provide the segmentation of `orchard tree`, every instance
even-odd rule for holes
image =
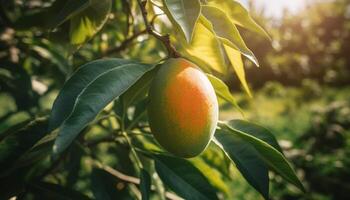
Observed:
[[[2,40],[1,45],[7,47],[1,61],[1,81],[3,90],[13,96],[17,106],[16,112],[27,112],[31,120],[15,124],[0,135],[0,198],[37,199],[123,199],[127,198],[146,199],[226,199],[232,197],[227,185],[231,178],[231,168],[236,167],[249,184],[265,199],[269,199],[269,174],[270,170],[301,190],[304,189],[273,134],[263,127],[241,119],[219,121],[219,105],[226,101],[241,111],[227,87],[221,78],[234,71],[247,95],[252,96],[245,78],[242,56],[258,65],[258,61],[243,40],[237,27],[246,29],[269,40],[265,31],[253,21],[246,9],[239,2],[232,0],[67,0],[44,1],[8,1],[1,6]],[[55,89],[60,89],[51,110],[44,109],[39,101],[50,101],[46,95],[54,93]],[[13,112],[1,119],[6,119]],[[42,92],[39,86],[45,87]]]

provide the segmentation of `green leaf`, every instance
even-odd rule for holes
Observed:
[[[273,134],[267,129],[259,125],[243,120],[231,120],[230,123],[231,126],[235,127],[235,128],[264,141],[273,147],[281,153],[283,154],[283,152],[281,148]]]
[[[230,193],[230,189],[226,181],[228,180],[224,178],[227,178],[224,173],[214,166],[211,165],[205,161],[202,157],[203,156],[198,156],[190,159],[191,163],[193,163],[194,166],[203,173],[212,186],[226,194],[226,195]],[[222,160],[220,160],[221,162],[221,166],[222,164]],[[211,149],[206,151],[211,151]]]
[[[193,31],[198,18],[200,14],[201,7],[199,1],[200,0],[164,0],[164,4],[169,12],[170,14],[169,18],[176,22],[178,26],[182,31],[186,38],[187,42],[190,42],[192,38]]]
[[[236,101],[229,90],[228,86],[222,81],[218,78],[210,74],[207,74],[207,76],[209,80],[214,88],[217,96],[232,104],[234,106],[242,113],[244,112],[240,109],[240,108]]]
[[[269,39],[270,39],[269,35],[267,34],[265,30],[256,23],[251,17],[248,12],[238,1],[232,0],[223,1],[221,0],[208,0],[208,5],[218,8],[227,14],[227,15],[233,23],[238,25],[249,30],[257,33]]]
[[[176,43],[179,40],[181,44],[180,50],[183,55],[188,59],[195,63],[205,71],[209,71],[211,69],[221,73],[226,73],[226,64],[223,55],[220,42],[219,41],[211,30],[207,28],[209,23],[203,16],[200,16],[197,24],[195,28],[193,37],[191,43],[189,44],[181,37],[177,37]]]
[[[244,42],[238,30],[225,13],[219,9],[215,7],[209,6],[202,6],[202,13],[211,23],[211,25],[210,30],[211,28],[215,32],[217,37],[225,44],[232,47],[233,48],[238,50],[244,55],[258,66],[259,66],[258,62],[252,51],[248,49],[248,48]]]
[[[81,12],[73,16],[70,21],[70,27],[69,31],[70,39],[70,43],[74,45],[78,45],[84,43],[98,32],[102,28],[103,24],[107,21],[109,13],[111,9],[112,1],[110,0],[92,0],[89,6]]]
[[[229,132],[222,130],[217,130],[215,136],[217,145],[222,148],[227,156],[235,163],[238,169],[247,181],[259,192],[260,192],[265,199],[269,199],[269,184],[268,169],[264,161],[260,158],[259,154],[253,145],[242,139],[236,135],[232,134]]]
[[[34,199],[41,199],[62,200],[88,200],[89,198],[81,193],[71,189],[67,188],[64,187],[60,185],[47,182],[34,182],[29,185],[29,190],[34,196],[33,200]]]
[[[203,174],[187,160],[164,155],[157,154],[154,155],[155,161],[155,167],[158,174],[161,179],[165,185],[169,186],[173,191],[182,197],[186,199],[196,200],[213,200],[218,199],[215,192],[214,188],[210,184]]]
[[[132,63],[132,61],[121,59],[103,59],[99,60],[96,60],[83,65],[73,74],[65,84],[61,90],[53,105],[50,117],[49,128],[49,132],[59,127],[63,122],[67,118],[71,112],[74,106],[76,100],[85,87],[93,81],[99,76],[104,73],[119,66],[127,65]]]
[[[149,89],[151,83],[159,68],[160,67],[155,67],[155,68],[147,72],[134,84],[120,97],[124,100],[123,101],[124,110],[135,102],[145,97]]]
[[[229,46],[224,44],[223,46],[234,70],[244,89],[249,96],[250,97],[252,97],[251,93],[246,80],[243,62],[242,59],[240,52],[234,49]]]
[[[32,121],[14,133],[11,134],[4,138],[0,143],[0,174],[6,174],[8,169],[9,171],[11,167],[14,167],[14,164],[26,153],[32,148],[33,148],[35,144],[47,134],[48,121],[47,118],[39,118],[33,121]]]
[[[146,170],[142,169],[141,168],[140,177],[140,189],[142,196],[142,200],[148,200],[150,196],[151,184],[151,178],[149,174]]]
[[[67,82],[61,91],[54,104],[53,107],[50,123],[50,128],[52,129],[60,125],[60,129],[57,138],[53,147],[53,157],[55,158],[66,149],[85,126],[94,119],[101,109],[102,109],[113,100],[121,95],[143,75],[143,74],[152,69],[151,65],[136,63],[132,61],[128,61],[119,59],[104,59],[92,62],[85,65],[74,74]]]
[[[90,0],[67,0],[62,8],[61,8],[55,12],[58,13],[49,21],[50,27],[54,28],[60,25],[71,18],[78,13],[82,11],[86,8],[88,7],[91,2]]]
[[[225,130],[240,137],[254,146],[262,160],[272,169],[280,175],[286,180],[294,185],[303,191],[305,191],[304,187],[296,175],[293,169],[282,153],[267,142],[259,138],[254,136],[246,131],[252,130],[247,127],[247,125],[242,127],[240,123],[235,123],[235,121],[230,121],[226,123],[220,123],[220,127]],[[265,134],[268,135],[270,134]]]
[[[93,195],[96,200],[108,200],[119,199],[120,197],[120,191],[118,191],[116,187],[117,183],[117,179],[113,176],[104,170],[96,168],[93,168],[91,175],[91,187]]]

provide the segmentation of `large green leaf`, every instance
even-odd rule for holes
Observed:
[[[208,29],[209,22],[202,16],[200,17],[194,31],[194,34],[192,40],[189,44],[180,36],[178,37],[176,42],[180,41],[181,45],[180,50],[183,55],[188,59],[195,63],[200,67],[206,71],[208,71],[211,69],[221,73],[226,73],[226,66],[220,42],[215,36],[211,29]]]
[[[73,16],[70,21],[70,27],[69,31],[70,39],[70,43],[74,45],[78,45],[85,42],[98,32],[106,21],[109,13],[111,9],[112,0],[91,0],[90,5],[81,12]]]
[[[200,0],[164,0],[164,4],[169,12],[170,14],[170,18],[175,22],[176,22],[178,26],[182,31],[186,38],[187,42],[190,42],[192,37],[193,31],[200,13],[201,7],[199,1]]]
[[[213,200],[218,199],[215,191],[203,174],[187,160],[158,154],[154,155],[155,161],[155,167],[158,174],[161,179],[165,185],[169,186],[172,190],[182,197],[186,199],[193,200]]]
[[[238,169],[247,181],[259,192],[260,192],[265,199],[269,199],[269,184],[268,169],[264,161],[260,158],[259,154],[255,148],[249,143],[236,135],[226,131],[222,130],[217,130],[215,136],[218,145],[223,149],[226,154],[236,165]]]
[[[246,132],[251,130],[249,128],[249,124],[245,124],[245,126],[241,126],[241,123],[237,123],[233,120],[226,123],[220,123],[220,127],[225,130],[240,137],[254,146],[262,160],[272,169],[280,175],[285,179],[303,191],[305,190],[302,184],[296,175],[293,169],[280,150],[277,149],[273,146],[267,142],[251,134],[253,132]],[[256,135],[260,135],[257,132]]]
[[[224,12],[217,8],[212,6],[202,6],[202,13],[211,23],[211,27],[214,31],[215,32],[217,37],[225,44],[232,47],[233,48],[238,50],[258,66],[259,65],[257,60],[252,51],[247,47],[242,38],[237,28],[228,17]]]
[[[132,61],[128,61],[117,59],[106,59],[92,62],[85,65],[72,76],[67,82],[61,91],[54,104],[51,117],[50,124],[51,129],[55,128],[61,124],[59,132],[53,148],[53,156],[56,157],[65,150],[84,127],[93,120],[100,110],[113,100],[121,95],[137,81],[143,74],[152,69],[153,66],[145,64],[136,63]]]
[[[261,35],[270,39],[270,38],[264,29],[259,26],[251,17],[248,12],[238,1],[232,0],[224,0],[226,1],[218,0],[208,0],[208,5],[219,8],[221,10],[227,14],[227,15],[230,19],[234,23],[249,30],[257,33]]]
[[[209,80],[214,88],[217,96],[232,104],[234,106],[241,112],[243,112],[242,111],[238,105],[236,101],[229,90],[228,86],[221,80],[218,78],[210,74],[207,74],[207,76]]]
[[[241,53],[238,51],[229,46],[224,44],[224,48],[234,70],[243,87],[243,88],[249,96],[250,97],[252,96],[246,80],[243,62],[242,60]]]
[[[142,200],[148,200],[150,198],[151,184],[151,178],[149,174],[146,170],[142,169],[141,168],[140,175],[140,189],[142,196]]]
[[[127,64],[131,64],[132,61],[121,59],[102,59],[100,60],[92,61],[80,67],[69,79],[65,84],[59,94],[54,103],[51,111],[49,127],[49,132],[59,127],[65,119],[69,116],[74,106],[75,102],[79,95],[84,89],[88,85],[93,81],[99,76],[104,73],[119,66],[122,66]]]

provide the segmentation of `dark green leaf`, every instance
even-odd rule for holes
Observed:
[[[144,98],[148,91],[151,83],[159,68],[155,68],[147,72],[134,84],[121,96],[122,100],[123,98],[124,110],[131,105],[136,101],[141,99]]]
[[[59,9],[58,13],[56,13],[52,20],[50,22],[50,27],[54,28],[60,25],[67,20],[71,18],[76,14],[82,11],[86,8],[88,7],[91,2],[92,1],[86,0],[67,0],[63,7]]]
[[[47,118],[40,118],[31,122],[16,132],[9,135],[3,139],[0,143],[0,174],[5,173],[10,168],[20,159],[22,155],[29,151],[37,142],[47,134],[48,121]]]
[[[245,132],[246,129],[241,129],[241,126],[236,126],[235,121],[230,121],[227,123],[220,123],[220,127],[235,135],[240,137],[251,144],[252,144],[259,154],[261,158],[269,167],[275,171],[285,179],[303,191],[305,190],[302,184],[296,175],[293,169],[282,153],[278,150],[268,143],[250,134]]]
[[[53,105],[51,113],[49,127],[49,132],[59,127],[63,122],[67,118],[71,112],[74,106],[76,100],[80,94],[85,88],[88,85],[92,82],[99,76],[104,73],[117,67],[133,63],[132,61],[121,59],[102,59],[90,62],[80,67],[70,78],[65,84],[60,92]]]
[[[72,146],[72,148],[67,157],[69,157],[68,158],[65,164],[65,169],[68,173],[67,175],[67,179],[66,186],[71,187],[75,185],[79,178],[79,174],[82,168],[82,158],[84,154],[84,150],[77,144],[76,144]]]
[[[188,42],[190,42],[192,37],[194,27],[200,14],[201,7],[199,1],[197,0],[164,0],[164,3],[166,7],[171,15],[170,18],[177,23],[178,27],[181,29],[184,34],[187,41]]]
[[[140,189],[142,196],[142,200],[148,200],[150,195],[151,185],[151,178],[149,174],[146,170],[142,169],[141,168],[140,177]]]
[[[268,169],[266,165],[259,155],[257,151],[254,146],[237,136],[226,131],[222,130],[217,130],[215,135],[218,145],[223,149],[226,154],[236,165],[238,169],[242,174],[247,181],[259,192],[260,192],[265,199],[269,199],[269,184]]]
[[[218,199],[215,191],[203,174],[187,160],[163,155],[157,154],[154,155],[155,159],[155,167],[158,174],[161,179],[165,185],[169,186],[172,190],[182,197],[186,199],[193,200],[213,200]]]
[[[276,149],[283,154],[283,152],[281,148],[273,134],[267,129],[263,127],[253,123],[243,120],[231,120],[230,123],[231,126],[246,133],[258,138],[266,142],[272,146]]]
[[[53,109],[53,113],[51,117],[51,129],[57,127],[60,123],[61,125],[59,132],[53,148],[53,157],[55,158],[66,149],[85,126],[94,119],[97,114],[110,102],[121,95],[143,75],[143,74],[152,69],[151,65],[142,64],[129,61],[125,61],[118,59],[107,59],[105,60],[99,60],[87,64],[75,73],[65,85],[54,104]]]
[[[89,198],[81,193],[76,191],[69,188],[66,188],[60,185],[46,182],[34,182],[36,183],[31,183],[29,186],[28,192],[31,192],[36,198],[33,199],[41,198],[40,199],[61,200],[88,200]]]
[[[92,184],[91,188],[94,196],[96,200],[108,200],[119,199],[120,197],[118,189],[116,187],[117,183],[117,179],[113,176],[107,172],[101,169],[94,168],[92,171],[91,178],[91,184]]]
[[[57,27],[61,25],[65,22],[83,11],[91,5],[94,2],[90,0],[55,0],[50,7],[46,7],[36,12],[30,12],[28,14],[21,16],[16,20],[15,27],[21,29],[27,29],[33,27],[48,29],[52,29]]]

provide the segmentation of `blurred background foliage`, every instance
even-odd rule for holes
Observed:
[[[350,188],[350,108],[350,2],[346,0],[334,0],[322,1],[312,0],[307,3],[306,7],[295,13],[286,12],[279,18],[268,17],[263,8],[254,6],[254,0],[250,4],[250,11],[254,19],[265,28],[272,38],[272,42],[247,31],[241,30],[245,40],[260,62],[260,67],[256,68],[250,61],[245,60],[246,76],[254,95],[251,99],[241,90],[239,80],[233,75],[225,77],[240,106],[244,111],[246,118],[264,125],[275,133],[288,158],[296,168],[298,173],[308,190],[308,194],[302,194],[295,188],[288,185],[272,173],[271,199],[347,199],[347,192]],[[66,21],[50,18],[50,13],[46,11],[51,4],[51,0],[0,0],[0,140],[7,135],[10,127],[31,119],[49,114],[53,101],[64,82],[77,67],[86,62],[104,57],[123,57],[153,64],[166,54],[159,42],[145,34],[144,27],[135,21],[142,20],[134,1],[111,1],[111,13],[104,19],[100,16],[99,21],[85,23],[85,27],[70,24],[79,23],[78,19]],[[64,169],[73,169],[47,179],[72,187],[89,195],[89,181],[87,175],[90,170],[86,160],[81,162],[84,152],[76,146],[77,151],[69,156],[64,164]],[[246,183],[238,172],[233,169],[228,173],[234,177],[234,182],[219,178],[225,182],[217,181],[216,186],[229,193],[230,197],[240,199],[261,199],[256,191]],[[128,174],[136,173],[129,167],[133,164],[125,153],[125,149],[106,144],[97,149],[96,154],[112,166]],[[238,111],[228,105],[222,104],[221,119],[231,119],[235,116],[241,117]],[[160,23],[159,17],[151,19],[158,30],[167,30],[166,23]],[[126,192],[126,186],[119,182],[120,195]],[[97,32],[99,24],[103,20],[107,20],[101,31]],[[209,155],[203,155],[215,165],[219,164]],[[72,173],[77,166],[84,169],[78,174]],[[61,27],[51,27],[57,20],[62,22]],[[131,9],[136,15],[125,14]],[[72,30],[71,27],[80,27],[82,30]],[[103,135],[104,130],[93,130]],[[200,165],[202,157],[195,162]],[[81,32],[89,33],[81,36]]]

